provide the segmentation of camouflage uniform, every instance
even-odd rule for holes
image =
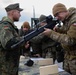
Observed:
[[[36,50],[38,53],[38,51],[43,54],[40,54],[43,56],[41,57],[48,58],[53,58],[53,59],[55,63],[56,55],[56,49],[55,44],[57,43],[48,37],[44,35],[41,34],[43,33],[40,34],[37,36],[32,39],[34,39],[33,42],[35,43],[34,48],[38,48],[34,50]],[[48,23],[46,22],[42,22],[42,21],[46,19],[46,16],[45,15],[41,15],[39,18],[39,22],[40,22],[42,23],[39,25],[40,27],[45,25],[46,24]]]
[[[19,34],[20,36],[24,36],[31,32],[33,30],[30,30],[30,26],[28,22],[26,20],[21,27],[20,31],[19,29]],[[24,56],[29,56],[30,54],[30,41],[29,43],[29,47],[27,48],[26,49],[24,45],[21,47],[20,54]],[[26,30],[23,30],[23,28],[26,28]]]
[[[32,55],[39,54],[41,57],[42,55],[42,44],[41,40],[43,36],[42,37],[40,33],[39,35],[36,36],[30,40],[32,49],[33,49],[33,51]]]
[[[18,33],[18,30],[12,21],[7,17],[6,17],[2,20],[6,22],[1,23],[0,26],[0,75],[18,75],[18,71],[19,61],[20,54],[18,53],[20,53],[19,48],[11,49],[9,44],[9,47],[6,47],[7,44],[9,40],[12,40],[10,39],[15,38],[14,41],[16,41],[20,40]],[[13,41],[12,42],[13,44]]]
[[[70,14],[66,17],[65,21],[63,22],[64,25],[60,28],[60,30],[59,29],[57,31],[60,32],[60,33],[58,33],[52,30],[52,32],[50,33],[50,38],[52,38],[54,40],[61,43],[62,44],[62,46],[64,49],[65,51],[64,69],[69,72],[72,73],[72,75],[76,75],[76,10],[73,10],[72,12],[70,12]],[[60,34],[60,33],[62,33]]]
[[[49,38],[50,37],[44,36],[42,40],[42,56],[46,58],[53,58],[54,63],[56,59],[56,47],[55,46],[56,42]]]
[[[48,58],[53,58],[53,59],[55,63],[56,57],[56,47],[54,45],[57,43],[55,42],[51,39],[44,35],[40,34],[39,35],[33,38],[32,41],[35,45],[34,45],[33,49],[37,50],[35,51],[39,53],[43,53],[41,55],[43,56],[41,57]],[[40,51],[41,51],[42,52],[40,52]]]

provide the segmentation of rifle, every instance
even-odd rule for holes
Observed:
[[[53,29],[56,24],[59,24],[60,26],[60,21],[58,19],[54,18],[50,15],[51,16],[47,16],[46,19],[41,22],[37,23],[37,28],[31,32],[24,36],[23,35],[23,39],[17,43],[11,46],[12,49],[18,46],[24,42],[27,42],[28,41],[39,34],[44,31],[44,27],[45,28]],[[46,20],[47,24],[43,26],[39,27],[40,23],[45,22]]]

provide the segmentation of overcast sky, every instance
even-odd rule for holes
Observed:
[[[76,0],[0,0],[0,19],[4,16],[6,16],[6,12],[4,8],[10,4],[17,3],[19,3],[21,8],[25,9],[21,12],[21,16],[20,21],[15,23],[18,28],[20,28],[22,24],[24,21],[28,21],[30,24],[31,20],[31,17],[33,17],[33,7],[35,10],[35,16],[36,18],[40,16],[42,14],[46,15],[47,16],[51,14],[52,16],[52,8],[54,5],[54,4],[58,3],[62,3],[66,5],[67,8],[72,7],[76,7]]]

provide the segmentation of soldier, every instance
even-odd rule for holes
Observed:
[[[7,13],[7,16],[5,17],[3,17],[2,22],[0,25],[0,75],[18,75],[18,68],[19,64],[20,52],[20,47],[19,46],[15,48],[11,48],[11,46],[15,44],[21,40],[22,39],[19,35],[18,33],[18,29],[14,24],[15,21],[19,21],[19,19],[21,15],[20,12],[24,9],[19,8],[19,3],[15,3],[17,4],[12,4],[8,5],[5,9]]]
[[[61,3],[56,3],[58,4],[55,4],[52,10],[53,10],[53,15],[63,22],[63,26],[60,28],[56,28],[56,31],[49,29],[45,28],[45,31],[42,33],[46,35],[52,39],[60,43],[61,43],[62,46],[65,51],[64,64],[63,69],[64,67],[64,71],[65,70],[73,75],[76,75],[76,10],[71,11],[73,12],[68,11],[65,5]]]
[[[57,43],[48,37],[44,35],[43,34],[42,43],[42,57],[49,58],[53,58],[54,63],[55,63],[56,57],[56,47],[55,44]],[[40,26],[43,26],[47,24],[46,20],[45,22],[43,22],[42,21],[46,19],[46,16],[45,15],[41,15],[39,18],[39,22],[41,22],[43,23],[40,24]]]
[[[28,32],[29,34],[30,26],[29,22],[25,21],[21,27],[20,32],[20,36],[26,35]]]
[[[42,57],[42,41],[41,41],[44,35],[40,34],[31,39],[31,44],[33,51],[33,55],[36,57]],[[43,16],[42,18],[43,20],[47,17],[45,15],[41,15]],[[42,25],[37,26],[40,27]]]
[[[47,58],[53,58],[53,59],[55,63],[56,57],[56,49],[55,44],[57,43],[48,37],[44,35],[41,34],[43,33],[40,34],[37,36],[32,39],[34,39],[33,42],[38,44],[34,44],[37,45],[34,47],[38,47],[36,46],[40,45],[37,50],[37,52],[39,48],[40,50],[38,51],[43,50],[41,51],[42,53],[42,57]],[[46,19],[46,16],[45,15],[41,15],[39,18],[39,22],[41,22],[40,24],[39,26],[41,26],[39,27],[43,26],[47,24],[46,20],[45,22],[43,22],[42,21]]]
[[[25,21],[21,27],[20,31],[19,35],[20,33],[20,36],[23,36],[29,33],[30,31],[31,33],[30,26],[29,22]],[[21,49],[21,53],[20,51],[21,55],[25,56],[29,56],[30,52],[30,42],[28,40],[28,44],[26,48],[24,45]]]

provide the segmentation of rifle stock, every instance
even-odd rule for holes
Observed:
[[[49,17],[47,17],[46,20],[47,24],[44,26],[42,26],[36,29],[24,36],[22,40],[19,42],[11,46],[11,48],[14,48],[18,46],[24,42],[27,42],[28,41],[39,34],[44,31],[44,27],[45,28],[53,29],[56,24],[60,22],[56,19],[56,20],[52,18],[52,16]]]

